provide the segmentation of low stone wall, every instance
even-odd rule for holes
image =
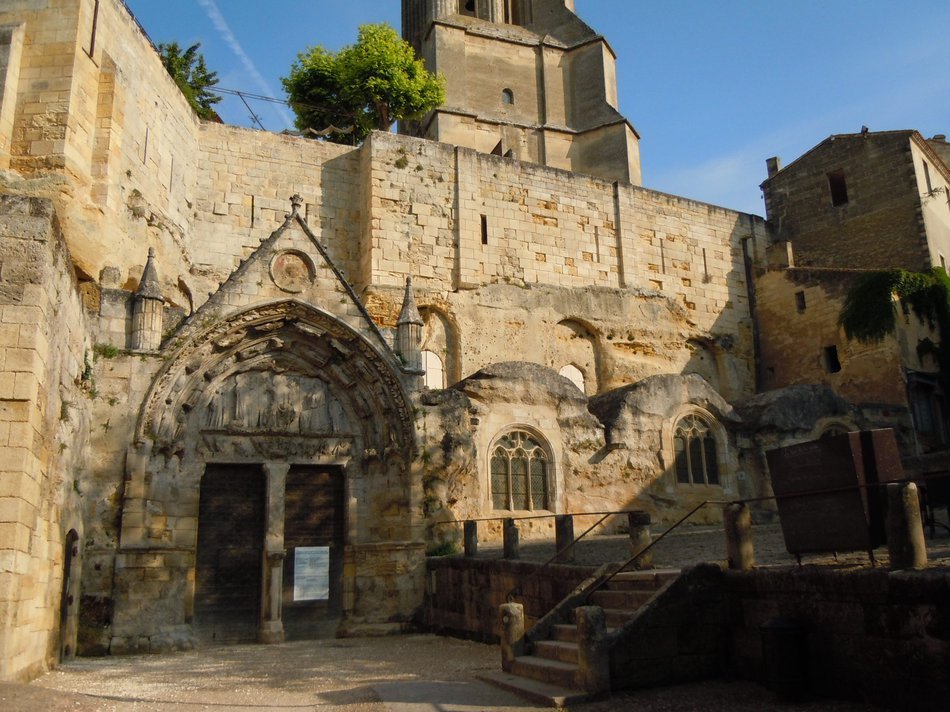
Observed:
[[[609,638],[611,686],[615,690],[668,685],[719,676],[725,670],[726,648],[724,643],[727,609],[723,596],[723,579],[721,567],[714,564],[700,564],[682,573],[669,587],[640,610],[636,616]]]
[[[815,567],[726,573],[723,581],[730,608],[731,627],[728,641],[733,672],[742,677],[766,681],[770,672],[786,679],[796,674],[794,670],[770,670],[765,661],[762,626],[779,618],[798,626],[802,641],[786,641],[792,647],[799,643],[806,652],[802,683],[807,693],[828,697],[859,699],[900,709],[944,709],[950,696],[950,572],[946,569],[898,572],[868,569],[846,571]]]
[[[425,597],[421,616],[423,625],[436,632],[458,635],[486,642],[499,642],[499,607],[513,589],[520,588],[521,594],[515,599],[524,605],[526,629],[531,626],[594,572],[592,567],[561,565],[550,565],[535,575],[541,564],[519,561],[470,559],[458,556],[428,558]]]

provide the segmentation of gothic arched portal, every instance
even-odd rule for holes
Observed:
[[[194,586],[199,539],[209,561],[228,555],[228,542],[218,540],[244,525],[241,513],[262,503],[240,501],[237,483],[263,477],[263,494],[249,486],[246,499],[263,498],[263,521],[249,520],[244,551],[257,551],[262,563],[257,590],[244,591],[247,600],[260,596],[258,639],[266,642],[284,639],[283,610],[296,610],[304,628],[312,630],[312,611],[334,609],[345,625],[397,620],[409,603],[396,593],[406,588],[405,577],[421,578],[422,566],[410,565],[386,579],[377,569],[396,554],[423,562],[417,491],[410,480],[410,462],[416,447],[411,410],[392,357],[333,315],[289,299],[243,310],[205,328],[185,329],[184,342],[155,379],[145,399],[128,462],[120,547],[124,555],[117,569],[116,635],[139,632],[135,628],[205,630],[217,596],[216,577],[226,575],[214,567],[200,570],[198,599]],[[139,595],[135,604],[125,598],[126,580],[135,580],[142,554],[153,555],[172,548],[184,554],[168,560],[171,582]],[[141,609],[151,594],[154,598],[154,620]],[[209,534],[212,519],[223,518],[230,523]],[[213,482],[219,497],[201,489]],[[324,585],[320,576],[336,578]]]

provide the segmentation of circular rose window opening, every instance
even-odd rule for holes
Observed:
[[[297,251],[285,251],[278,254],[272,259],[270,270],[273,281],[282,290],[293,293],[299,293],[311,285],[315,277],[315,270],[312,262],[307,254]]]

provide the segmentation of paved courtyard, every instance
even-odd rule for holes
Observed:
[[[497,669],[500,657],[496,646],[426,635],[383,638],[323,640],[271,646],[241,645],[163,656],[82,659],[69,663],[28,685],[0,685],[0,708],[6,712],[36,712],[40,710],[69,710],[77,712],[156,712],[206,710],[273,711],[277,710],[363,712],[529,712],[545,710],[474,679],[478,672]],[[739,711],[786,710],[767,689],[748,683],[718,681],[628,694],[574,708],[580,712],[606,712],[614,710],[734,710]],[[850,712],[869,708],[851,703],[822,702],[799,706],[795,710],[834,710]]]

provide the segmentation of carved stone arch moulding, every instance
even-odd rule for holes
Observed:
[[[390,357],[377,349],[353,329],[320,309],[292,300],[255,306],[216,322],[192,336],[157,375],[145,399],[136,430],[137,444],[153,443],[150,449],[181,455],[199,446],[198,433],[258,436],[336,436],[363,441],[367,458],[375,453],[391,455],[396,450],[407,462],[415,449],[412,410]],[[261,398],[250,416],[232,401],[215,413],[215,396],[225,397],[229,388],[236,391],[239,379]],[[306,407],[289,408],[291,391],[301,398],[300,390],[306,390]]]

